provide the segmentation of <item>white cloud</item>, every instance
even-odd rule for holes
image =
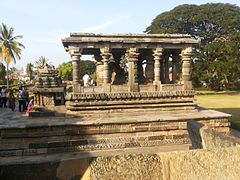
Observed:
[[[87,27],[79,31],[82,32],[90,32],[94,33],[99,32],[99,31],[111,26],[122,21],[133,24],[133,22],[131,22],[129,17],[127,16],[117,16],[117,17],[107,21],[101,24],[94,26]]]

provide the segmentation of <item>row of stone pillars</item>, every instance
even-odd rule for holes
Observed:
[[[154,49],[152,54],[154,62],[154,75],[153,80],[154,78],[153,84],[159,85],[163,82],[167,84],[170,82],[169,77],[169,54],[163,53],[164,49],[160,47],[155,49]],[[191,67],[190,67],[192,51],[191,46],[186,48],[182,49],[180,53],[172,53],[172,82],[175,83],[177,79],[178,65],[181,58],[182,61],[182,83],[188,86],[192,86],[189,84],[190,79]],[[128,66],[128,85],[130,91],[137,91],[138,85],[138,65],[137,67],[138,59],[140,54],[138,53],[137,48],[130,48],[126,51],[126,55]],[[102,59],[102,69],[103,85],[105,86],[110,83],[109,66],[109,60],[112,54],[109,49],[110,48],[100,48],[100,55]],[[81,55],[81,49],[77,47],[71,47],[70,50],[73,68],[73,84],[79,84],[80,80],[79,73],[79,63]],[[148,67],[146,67],[146,71],[148,71]],[[162,57],[165,55],[167,57]]]

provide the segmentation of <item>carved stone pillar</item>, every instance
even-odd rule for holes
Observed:
[[[184,85],[184,89],[192,89],[192,82],[190,81],[191,73],[191,61],[192,51],[192,47],[188,47],[188,48],[183,49],[181,54],[182,60],[182,81]]]
[[[103,85],[103,63],[100,61],[98,61],[96,67],[96,80],[97,86],[99,86]]]
[[[169,53],[165,53],[164,58],[165,64],[164,62],[165,69],[164,67],[165,71],[165,76],[164,74],[165,79],[164,83],[167,84],[171,83],[170,82],[169,75],[169,58],[170,54]]]
[[[172,56],[172,83],[176,83],[177,79],[178,81],[179,65],[178,67],[180,59],[180,54],[178,53],[173,53]]]
[[[127,52],[128,69],[128,81],[129,91],[132,92],[138,92],[139,90],[138,86],[137,65],[138,57],[139,53],[137,53],[137,49],[135,48],[130,48]]]
[[[96,80],[97,86],[102,86],[103,84],[103,65],[102,58],[100,54],[100,52],[94,55],[94,59],[97,61],[96,64]]]
[[[73,92],[78,92],[80,89],[80,84],[79,69],[79,65],[81,54],[81,49],[79,47],[71,46],[69,48],[69,52],[71,56],[71,58],[73,69],[73,74],[72,72],[73,80]]]
[[[157,85],[161,84],[160,73],[160,61],[162,56],[163,48],[157,48],[153,51],[154,63],[154,84]]]
[[[110,55],[111,57],[111,53],[109,52],[109,48],[105,47],[106,48],[102,48],[100,49],[102,58],[103,58],[102,63],[103,61],[103,84],[104,86],[108,84],[109,84],[110,80],[109,73],[109,64],[108,66]]]
[[[73,67],[73,84],[79,84],[80,80],[79,82],[80,79],[79,74],[79,63],[81,55],[81,53],[80,48],[71,46],[70,48],[69,46],[69,52],[71,56],[71,59]]]

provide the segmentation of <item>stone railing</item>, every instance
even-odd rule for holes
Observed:
[[[108,84],[110,85],[100,86],[92,86],[82,87],[84,86],[75,85],[74,89],[75,89],[74,93],[114,93],[129,92],[129,88],[127,84],[123,85],[112,85]],[[180,91],[184,90],[184,86],[181,84],[161,84],[160,87],[159,87],[155,85],[139,85],[139,92],[143,92],[164,91]]]
[[[183,91],[178,91],[154,92],[136,92],[110,93],[72,93],[70,99],[73,100],[113,100],[122,99],[120,100],[127,99],[137,99],[154,98],[158,98],[177,97],[193,97],[195,93],[194,90],[185,90]]]

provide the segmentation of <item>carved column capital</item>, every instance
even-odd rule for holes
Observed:
[[[105,60],[108,60],[112,54],[111,55],[110,51],[108,47],[103,47],[105,48],[100,48],[101,55],[100,53],[101,57],[102,55],[103,61]]]
[[[161,47],[157,48],[153,50],[153,54],[154,60],[160,60],[163,53],[163,48],[159,48]]]
[[[137,61],[138,59],[139,54],[137,50],[137,48],[129,48],[127,51],[127,57],[128,61]]]
[[[81,56],[82,50],[80,47],[74,46],[69,46],[68,51],[71,56]]]
[[[190,61],[191,60],[192,52],[192,47],[188,47],[184,49],[183,49],[181,53],[182,60],[185,61],[183,60]]]

